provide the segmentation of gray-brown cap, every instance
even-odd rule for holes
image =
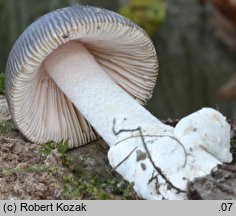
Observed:
[[[38,19],[25,30],[15,43],[10,53],[6,68],[6,93],[11,115],[16,125],[23,135],[33,142],[42,143],[52,140],[57,141],[64,139],[69,139],[72,147],[84,144],[96,139],[98,136],[94,130],[75,107],[72,103],[61,91],[47,74],[42,63],[48,55],[61,45],[71,40],[78,40],[83,43],[92,54],[105,71],[110,75],[115,82],[142,104],[144,104],[151,96],[156,81],[157,71],[157,59],[155,49],[152,42],[145,32],[138,26],[128,19],[121,16],[116,13],[100,8],[85,6],[73,6],[54,11],[43,16]]]

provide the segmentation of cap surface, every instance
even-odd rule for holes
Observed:
[[[58,47],[71,40],[80,40],[94,56],[96,60],[115,82],[142,104],[144,104],[151,96],[156,80],[158,64],[155,49],[150,39],[142,29],[127,19],[113,12],[100,8],[85,6],[74,6],[57,10],[47,14],[38,19],[25,30],[15,43],[10,53],[6,68],[6,93],[11,114],[14,121],[19,130],[32,142],[44,143],[50,140],[58,141],[62,139],[69,139],[72,147],[84,144],[96,139],[98,136],[94,130],[69,100],[61,91],[47,74],[42,63],[49,54]]]

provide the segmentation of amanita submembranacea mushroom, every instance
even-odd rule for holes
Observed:
[[[187,183],[195,178],[208,174],[216,165],[225,162],[230,162],[232,158],[230,151],[230,127],[222,114],[212,108],[205,108],[182,119],[175,128],[164,124],[142,106],[151,96],[156,80],[158,64],[155,49],[151,40],[143,30],[129,20],[113,12],[104,9],[86,6],[74,6],[54,11],[38,19],[26,29],[18,39],[11,50],[6,69],[6,93],[11,114],[15,124],[25,137],[32,141],[40,144],[51,140],[58,141],[64,139],[69,141],[70,149],[85,144],[98,138],[98,134],[105,140],[110,147],[108,154],[110,163],[125,179],[134,184],[134,188],[143,199],[186,199],[185,191]]]

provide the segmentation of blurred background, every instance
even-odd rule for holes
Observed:
[[[236,117],[236,4],[236,0],[142,0],[49,0],[0,0],[0,72],[4,72],[8,55],[13,44],[17,38],[27,26],[40,16],[55,9],[75,4],[79,4],[92,5],[106,8],[120,13],[128,17],[144,28],[152,39],[155,45],[159,59],[159,75],[153,96],[147,107],[152,113],[162,119],[170,119],[180,118],[203,107],[208,106],[218,109],[229,118],[235,121]]]

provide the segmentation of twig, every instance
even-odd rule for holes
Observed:
[[[151,163],[154,168],[166,182],[170,187],[175,189],[177,192],[181,193],[185,193],[187,192],[179,188],[172,184],[162,171],[158,166],[156,166],[153,160],[149,151],[145,142],[144,136],[143,136],[141,127],[137,127],[136,129],[122,129],[118,131],[115,130],[115,126],[116,120],[114,119],[113,121],[113,125],[112,130],[113,132],[116,136],[120,134],[120,133],[127,132],[133,132],[138,131],[140,135],[142,143],[146,152]]]
[[[136,146],[124,159],[115,166],[112,170],[112,172],[115,170],[128,159],[131,155],[137,148]]]
[[[114,118],[113,123],[113,125],[112,130],[115,136],[116,134],[116,136],[123,132],[133,132],[137,131],[139,127],[135,129],[120,129],[120,130],[116,132],[115,129],[116,120]]]
[[[158,137],[156,138],[168,137],[176,141],[182,148],[184,152],[185,160],[184,159],[183,169],[186,165],[187,161],[187,154],[186,150],[184,146],[176,137],[169,135],[153,135],[147,134],[149,135],[143,135],[143,137]],[[129,139],[137,137],[141,137],[141,135],[134,135],[123,139],[119,141],[114,145],[116,145],[120,143]],[[137,131],[137,130],[138,129],[134,130]]]

